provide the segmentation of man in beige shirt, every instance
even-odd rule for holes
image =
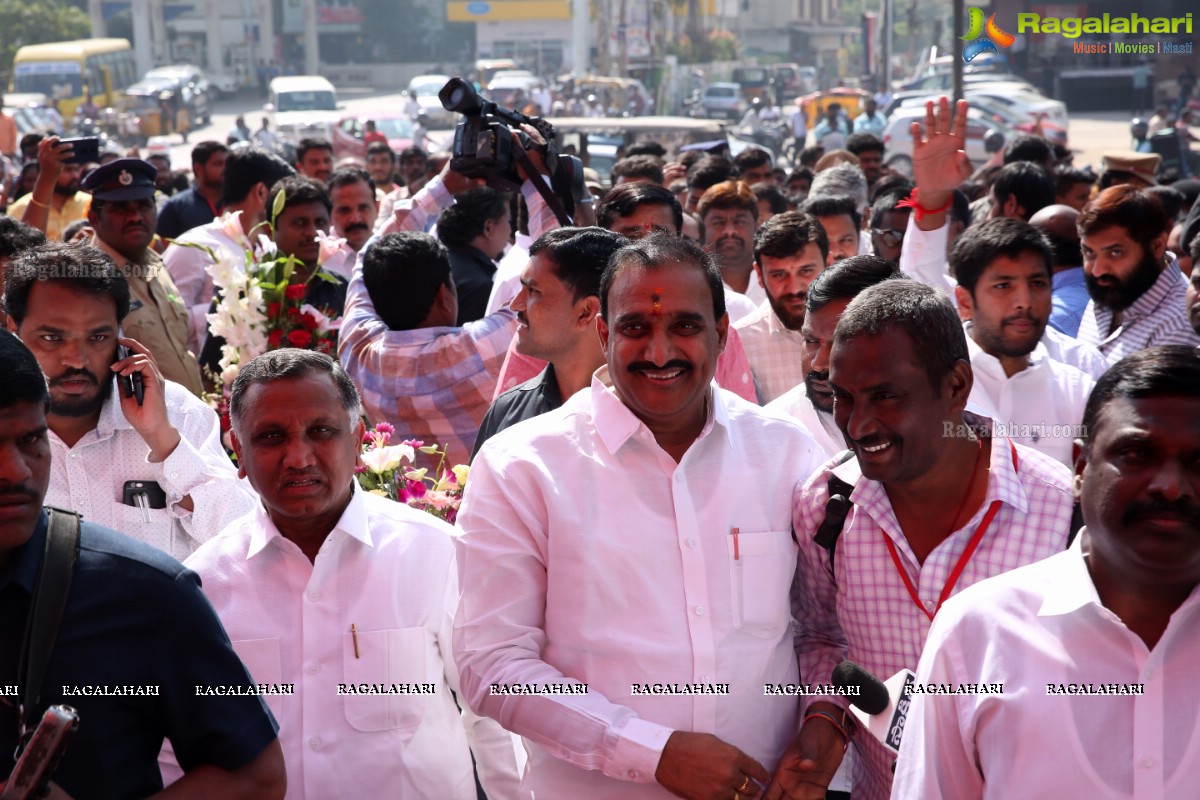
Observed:
[[[145,160],[128,158],[115,160],[93,171],[84,182],[84,188],[92,193],[93,199],[88,218],[96,233],[93,244],[111,257],[128,279],[131,295],[131,308],[123,323],[123,334],[141,343],[151,351],[163,375],[197,395],[201,394],[202,387],[197,359],[188,349],[188,320],[186,307],[160,256],[149,247],[155,231],[157,214],[154,198],[156,169]]]

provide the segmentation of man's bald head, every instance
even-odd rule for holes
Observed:
[[[1081,266],[1082,258],[1079,233],[1076,224],[1079,212],[1071,206],[1060,204],[1052,204],[1034,213],[1030,219],[1030,223],[1039,229],[1050,239],[1054,253],[1054,272]]]

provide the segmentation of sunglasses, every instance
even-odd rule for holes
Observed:
[[[905,232],[900,230],[890,229],[881,229],[871,228],[872,234],[880,237],[885,245],[889,247],[898,247],[903,241]]]

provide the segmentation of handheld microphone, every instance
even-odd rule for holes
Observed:
[[[912,698],[907,688],[915,682],[915,676],[912,671],[905,669],[883,682],[862,667],[850,661],[843,661],[833,671],[831,682],[834,686],[857,689],[855,693],[848,696],[851,706],[851,711],[863,728],[892,751],[898,753],[908,712],[911,706]]]

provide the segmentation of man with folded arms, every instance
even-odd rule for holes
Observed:
[[[817,465],[814,444],[796,423],[773,416],[715,386],[712,375],[729,326],[720,274],[711,257],[686,239],[657,233],[614,253],[601,281],[599,334],[608,363],[562,407],[502,431],[484,444],[473,463],[470,487],[458,520],[460,579],[464,592],[455,623],[455,651],[465,703],[525,738],[530,757],[522,788],[539,796],[578,799],[755,798],[799,722],[797,698],[765,696],[764,683],[794,683],[798,677],[787,598],[795,561],[788,496]],[[496,693],[492,685],[528,687],[533,694]]]

